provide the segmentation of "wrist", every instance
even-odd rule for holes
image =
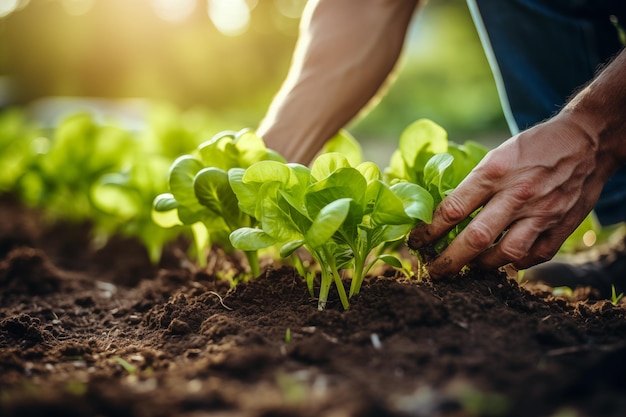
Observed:
[[[577,127],[589,141],[598,156],[598,160],[609,169],[617,170],[620,166],[626,163],[626,91],[626,82],[624,75],[626,68],[626,53],[622,52],[617,58],[602,71],[599,76],[579,93],[564,107],[557,117],[566,120],[568,124]]]

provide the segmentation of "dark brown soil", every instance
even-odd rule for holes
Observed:
[[[304,284],[291,267],[271,267],[258,279],[232,289],[215,275],[226,258],[215,251],[209,270],[199,271],[172,245],[158,268],[149,265],[144,249],[132,240],[119,238],[100,250],[89,250],[89,226],[58,225],[46,228],[35,214],[5,199],[0,205],[0,416],[109,416],[114,417],[195,416],[521,416],[622,416],[626,414],[626,310],[607,301],[572,302],[525,289],[501,273],[472,270],[468,275],[437,283],[400,280],[392,271],[369,280],[346,312],[334,298],[325,312],[318,311]]]

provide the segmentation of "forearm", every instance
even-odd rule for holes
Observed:
[[[278,151],[291,161],[308,164],[328,139],[349,122],[374,95],[392,70],[402,49],[405,34],[418,0],[321,0],[309,2],[302,20],[300,34],[289,73],[278,94],[274,99],[266,116],[257,131],[265,140],[268,146]]]
[[[580,92],[564,107],[559,116],[567,118],[584,130],[597,153],[597,160],[602,162],[602,166],[597,167],[603,170],[602,174],[606,179],[626,161],[626,50],[622,50],[618,56],[600,72],[596,79]]]

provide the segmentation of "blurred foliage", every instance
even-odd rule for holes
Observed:
[[[0,72],[5,80],[0,85],[0,105],[27,105],[42,97],[67,96],[117,99],[130,97],[169,102],[180,109],[201,108],[216,118],[229,118],[228,128],[257,125],[286,74],[297,37],[299,18],[305,0],[15,0],[16,10],[0,18]],[[439,0],[429,2],[417,15],[408,36],[405,53],[397,69],[397,80],[377,108],[352,126],[356,135],[365,138],[388,138],[391,142],[407,124],[418,118],[428,117],[446,127],[453,139],[469,132],[474,136],[484,130],[505,129],[490,72],[464,0]],[[249,13],[247,26],[237,34],[223,34],[207,9],[220,4],[233,8],[237,4],[246,6]]]
[[[26,6],[2,19],[2,48],[0,70],[14,82],[13,104],[26,104],[40,97],[53,96],[79,96],[113,98],[136,97],[170,101],[183,109],[200,103],[212,109],[235,108],[243,114],[250,112],[261,114],[286,72],[296,38],[298,19],[280,13],[280,1],[261,0],[255,3],[245,35],[229,36],[220,33],[207,14],[206,2],[194,1],[195,9],[184,21],[167,21],[157,15],[154,4],[168,4],[161,0],[72,0],[92,3],[91,7],[78,16],[67,11],[70,0],[29,1]]]

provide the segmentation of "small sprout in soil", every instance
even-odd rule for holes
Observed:
[[[122,366],[122,367],[127,373],[131,375],[135,374],[136,371],[136,367],[128,362],[122,358],[118,356],[115,356],[114,359],[118,364]]]
[[[288,344],[291,342],[291,332],[290,328],[287,328],[285,334],[285,343]]]
[[[556,297],[562,297],[571,298],[573,295],[573,290],[570,288],[566,286],[562,286],[560,287],[554,287],[552,291],[552,295]]]
[[[622,292],[618,294],[616,292],[615,286],[613,285],[611,285],[611,296],[610,300],[613,305],[616,306],[624,296],[624,293]]]

